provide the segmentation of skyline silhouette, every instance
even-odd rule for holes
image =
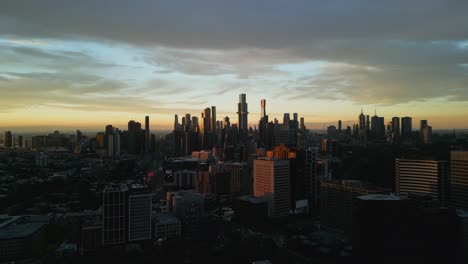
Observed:
[[[106,122],[117,123],[150,113],[162,129],[170,128],[173,113],[198,115],[205,106],[218,105],[219,113],[233,118],[238,106],[233,102],[239,93],[248,93],[253,115],[258,115],[257,104],[264,97],[276,108],[271,113],[280,116],[286,112],[299,112],[312,124],[332,123],[336,120],[354,120],[356,112],[362,107],[370,114],[376,108],[382,117],[411,115],[416,119],[430,119],[435,127],[444,129],[467,128],[468,84],[467,72],[468,36],[461,25],[468,24],[466,2],[449,5],[436,1],[393,1],[389,3],[371,3],[364,1],[349,3],[323,3],[319,1],[301,1],[286,4],[281,1],[238,1],[231,3],[205,1],[185,4],[160,1],[141,1],[131,5],[121,1],[65,3],[61,1],[48,0],[32,4],[27,1],[3,1],[0,13],[0,89],[0,127],[42,126],[69,127],[77,124],[84,128],[97,128]]]

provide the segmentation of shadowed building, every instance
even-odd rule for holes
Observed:
[[[433,199],[439,201],[441,205],[446,205],[448,201],[449,173],[448,172],[449,167],[447,161],[427,160],[396,159],[395,162],[396,183],[395,190],[397,194],[402,195],[416,194],[417,195],[428,195]]]
[[[451,205],[458,209],[468,210],[468,151],[452,151],[450,155],[450,174],[451,172],[450,181],[450,195]]]
[[[239,130],[247,130],[248,128],[248,106],[246,100],[246,94],[240,94],[239,97],[238,110],[237,114],[238,114]]]

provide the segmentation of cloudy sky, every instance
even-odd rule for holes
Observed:
[[[434,128],[468,128],[468,1],[399,0],[387,1],[310,1],[271,0],[243,1],[187,1],[55,0],[2,0],[0,6],[0,129],[49,127],[95,129],[111,123],[124,129],[129,118],[143,122],[145,114],[151,116],[153,129],[171,128],[174,114],[190,113],[199,116],[203,108],[216,104],[219,118],[226,116],[237,122],[235,113],[239,94],[246,93],[250,111],[249,124],[257,123],[262,98],[267,99],[267,114],[281,120],[284,112],[298,112],[314,129],[341,119],[353,123],[362,109],[371,116],[375,110],[388,121],[392,116],[413,116],[414,126],[421,119],[427,119]]]

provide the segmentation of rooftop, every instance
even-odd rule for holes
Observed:
[[[157,220],[158,218],[158,223],[165,224],[177,223],[180,222],[178,218],[173,214],[163,213],[158,213],[157,215],[156,213]]]
[[[109,184],[105,186],[104,191],[105,192],[119,192],[128,191],[128,185],[126,184]]]
[[[357,199],[366,200],[401,200],[401,197],[399,196],[394,195],[376,194],[371,194],[369,195],[365,195],[357,197]]]
[[[4,221],[0,226],[0,240],[13,239],[24,238],[30,236],[34,234],[40,230],[48,224],[48,221],[43,220],[39,219],[35,219],[27,216],[17,216],[15,217],[8,217],[8,220]]]
[[[249,202],[253,204],[258,204],[265,203],[268,201],[263,197],[255,197],[251,195],[245,195],[237,198],[238,199],[244,201]]]

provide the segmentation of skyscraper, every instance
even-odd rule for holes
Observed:
[[[359,116],[359,132],[358,130],[359,140],[360,144],[365,144],[366,142],[367,136],[367,132],[368,128],[366,125],[366,118],[361,109],[361,113]],[[369,123],[368,121],[367,123]]]
[[[423,133],[423,129],[428,126],[428,124],[427,120],[420,120],[420,132],[421,136]]]
[[[401,136],[404,141],[409,142],[412,140],[412,118],[410,117],[403,117],[401,120]]]
[[[141,184],[130,184],[128,200],[128,241],[132,242],[133,241],[150,240],[152,236],[151,231],[151,194],[149,193],[148,186]]]
[[[211,109],[211,127],[213,131],[216,131],[217,130],[216,117],[216,106],[212,106]]]
[[[378,117],[377,115],[373,115],[371,121],[372,119],[371,126],[371,133],[373,138],[378,140],[382,140],[384,137],[385,133],[385,129],[384,118],[382,117]]]
[[[450,181],[450,198],[452,206],[459,209],[468,210],[468,184],[467,186],[468,178],[468,151],[452,151],[450,155],[450,174],[451,172]]]
[[[422,135],[423,143],[426,144],[431,144],[432,142],[432,127],[428,125],[424,127],[422,131]]]
[[[145,116],[145,148],[146,152],[150,152],[151,140],[150,125],[149,116]]]
[[[128,189],[127,185],[113,184],[109,184],[104,188],[103,193],[103,218],[102,241],[103,245],[115,245],[122,244],[126,242],[126,226],[127,204],[127,195]]]
[[[199,126],[198,117],[194,116],[192,118],[192,129],[197,132],[199,132]]]
[[[448,201],[449,177],[448,171],[449,167],[447,161],[429,160],[419,160],[399,159],[395,159],[395,177],[396,183],[395,190],[398,195],[407,195],[412,194],[429,196],[433,199],[439,201],[441,205],[446,205]]]
[[[179,124],[180,126],[178,119],[178,115],[176,114],[174,118],[174,130],[178,130],[179,128]]]
[[[266,117],[266,101],[265,99],[261,99],[261,112],[260,117],[261,119]]]
[[[268,115],[266,115],[266,101],[267,100],[263,99],[261,101],[261,109],[259,125],[259,137],[262,144],[265,145],[266,137],[266,129],[268,122]]]
[[[324,228],[330,230],[342,232],[348,237],[352,237],[353,221],[353,209],[357,197],[361,195],[384,193],[384,189],[373,186],[357,180],[328,180],[320,182],[320,203],[321,223]]]
[[[18,147],[20,148],[24,148],[24,143],[23,136],[19,136],[18,139]]]
[[[192,129],[192,122],[190,113],[186,113],[185,118],[185,124],[184,131],[188,131]]]
[[[400,118],[398,117],[393,117],[392,120],[392,138],[394,142],[398,142],[400,138]]]
[[[204,113],[203,123],[204,125],[204,132],[208,132],[212,130],[211,123],[212,122],[211,117],[211,109],[209,108],[205,108]]]
[[[342,132],[342,122],[340,119],[338,122],[338,133],[341,134]]]
[[[283,124],[284,128],[289,128],[290,114],[288,113],[284,113],[283,120]]]
[[[5,133],[4,142],[4,146],[7,148],[12,148],[13,146],[13,137],[11,131],[6,131]]]
[[[254,160],[254,197],[265,197],[270,201],[269,206],[269,215],[272,217],[280,217],[289,215],[290,205],[290,165],[289,160],[281,160],[273,158],[274,159],[258,159]]]
[[[237,109],[238,107],[237,113],[239,117],[239,130],[245,130],[249,129],[248,119],[247,116],[249,113],[247,109],[247,102],[246,95],[244,94],[240,94],[239,97],[239,102],[237,105]]]

